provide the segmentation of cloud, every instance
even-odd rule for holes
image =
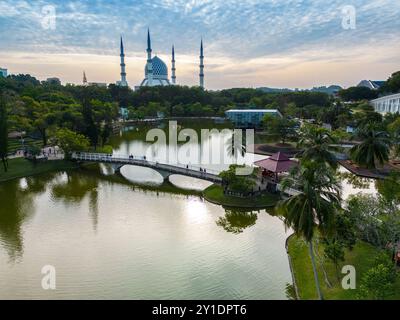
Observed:
[[[204,38],[206,61],[210,72],[222,70],[228,74],[256,83],[254,76],[266,79],[257,69],[269,70],[293,68],[297,65],[331,63],[347,65],[352,61],[363,60],[367,57],[374,68],[381,63],[395,65],[396,61],[392,48],[396,48],[400,34],[400,20],[398,16],[400,1],[384,0],[275,0],[155,0],[151,1],[103,0],[71,1],[53,0],[20,1],[10,0],[0,0],[0,50],[4,52],[15,52],[49,56],[53,54],[88,54],[94,56],[118,56],[119,35],[123,34],[127,55],[138,59],[145,56],[147,26],[151,28],[154,51],[168,58],[173,42],[178,56],[191,58],[192,62],[184,63],[188,70],[197,67],[200,36]],[[56,30],[46,30],[41,27],[43,5],[54,5],[57,11]],[[343,30],[342,25],[342,8],[346,5],[354,5],[357,15],[357,26],[355,30]],[[3,65],[8,60],[0,60]]]

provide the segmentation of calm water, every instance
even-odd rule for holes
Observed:
[[[51,298],[71,299],[75,298],[138,299],[286,299],[285,286],[291,279],[285,247],[286,232],[281,220],[265,211],[244,212],[225,209],[207,202],[196,196],[174,194],[147,190],[132,184],[137,182],[152,185],[160,184],[162,180],[159,174],[149,169],[125,166],[121,171],[122,177],[113,176],[111,168],[103,165],[95,168],[49,174],[11,181],[0,185],[0,299],[17,298],[28,299]],[[115,153],[141,155],[148,148],[138,130],[134,129],[114,139]],[[55,266],[57,274],[57,290],[46,291],[41,288],[41,268],[46,265]],[[181,188],[200,190],[208,186],[207,182],[180,176],[171,176],[170,181]],[[346,194],[357,192],[347,185]]]

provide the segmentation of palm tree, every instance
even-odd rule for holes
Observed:
[[[298,146],[304,149],[301,158],[306,161],[313,161],[326,164],[335,170],[338,166],[336,158],[333,152],[339,149],[333,145],[337,143],[337,141],[331,134],[327,129],[313,125],[306,125],[301,128],[300,135]]]
[[[362,142],[354,146],[350,151],[350,156],[356,163],[369,169],[377,170],[377,164],[382,165],[389,160],[390,148],[391,143],[389,134],[384,131],[378,131],[372,126],[367,126],[362,128],[357,132],[357,136]]]
[[[323,299],[322,293],[320,287],[315,261],[312,238],[317,227],[322,235],[327,235],[331,233],[334,226],[335,213],[340,207],[341,200],[339,184],[336,179],[333,170],[320,163],[313,161],[303,162],[300,167],[291,172],[291,177],[284,179],[282,183],[283,189],[294,186],[300,187],[301,193],[281,201],[278,205],[277,210],[284,218],[285,227],[293,229],[296,235],[305,239],[309,246],[309,249],[317,292],[319,299]]]
[[[247,151],[246,144],[246,140],[245,135],[233,132],[230,138],[227,139],[225,143],[227,154],[234,156],[236,160],[239,154],[243,157],[244,157]]]

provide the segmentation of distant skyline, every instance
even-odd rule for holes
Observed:
[[[400,1],[386,0],[323,0],[266,0],[262,1],[250,0],[172,0],[134,1],[114,0],[60,1],[34,1],[0,0],[0,67],[7,68],[11,74],[28,73],[42,80],[51,77],[59,77],[63,83],[81,83],[84,69],[89,82],[101,82],[114,83],[120,78],[119,55],[119,38],[123,36],[125,45],[127,81],[131,87],[139,84],[143,78],[146,59],[146,34],[148,26],[152,34],[153,52],[167,63],[171,77],[171,47],[175,45],[177,84],[198,86],[200,38],[204,39],[205,67],[205,85],[207,89],[217,89],[239,87],[307,88],[336,84],[345,87],[355,85],[362,79],[385,80],[394,72],[400,70]],[[356,11],[356,29],[346,29],[342,27],[343,14],[342,9],[346,6],[353,6]],[[56,9],[55,29],[47,27],[45,14],[51,5]]]

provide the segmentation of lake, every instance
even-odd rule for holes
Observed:
[[[161,176],[151,169],[128,166],[122,167],[120,175],[114,175],[111,167],[104,165],[96,165],[86,168],[19,179],[0,184],[0,299],[257,299],[286,299],[285,288],[291,281],[288,259],[285,249],[285,241],[290,232],[285,230],[282,220],[274,215],[272,210],[244,211],[228,209],[209,203],[190,190],[201,190],[208,186],[208,182],[181,176],[170,176],[171,183],[185,190],[182,194],[165,192],[162,187],[158,191],[153,188],[163,182]],[[144,133],[150,128],[145,125],[138,125],[121,131],[112,141],[115,154],[143,156],[150,144],[144,141]],[[56,271],[56,290],[42,290],[42,266],[53,265]],[[229,164],[203,166],[217,171],[226,168]],[[345,196],[360,191],[345,184]],[[184,125],[188,127],[212,126],[209,122],[202,124],[197,123]],[[215,148],[217,144],[211,139],[208,146]],[[147,155],[156,160],[158,155],[151,153]],[[375,192],[372,184],[368,192]],[[253,156],[258,160],[264,156]]]

